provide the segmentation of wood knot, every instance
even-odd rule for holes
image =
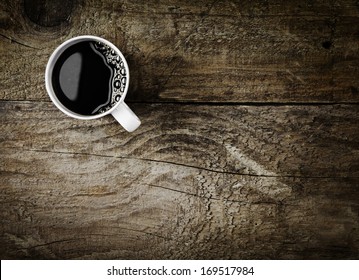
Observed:
[[[332,42],[330,41],[326,41],[322,42],[322,47],[326,49],[330,49],[332,45]]]
[[[73,9],[75,0],[24,0],[24,9],[25,13],[30,20],[36,24],[40,26],[47,27],[56,27],[68,22]]]

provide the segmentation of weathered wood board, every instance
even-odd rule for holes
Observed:
[[[72,258],[338,258],[354,258],[358,256],[359,228],[359,177],[358,106],[348,105],[322,106],[211,106],[138,104],[134,108],[144,119],[143,125],[132,134],[125,133],[111,117],[85,122],[68,118],[47,102],[1,102],[1,130],[6,131],[1,140],[2,157],[1,170],[1,206],[3,235],[2,242],[7,250],[1,253],[7,257]]]
[[[6,259],[359,259],[359,5],[355,0],[331,1],[178,1],[174,0],[152,1],[69,0],[61,1],[0,0],[0,258]],[[68,38],[84,34],[99,35],[113,42],[122,50],[130,65],[131,83],[127,101],[142,121],[142,126],[133,133],[126,133],[111,116],[92,121],[75,120],[64,115],[49,101],[44,84],[44,72],[48,58],[56,46]]]
[[[0,88],[0,98],[8,100],[47,100],[43,79],[47,59],[56,46],[65,40],[77,35],[89,34],[102,36],[113,42],[122,50],[129,61],[132,79],[129,99],[139,101],[254,102],[359,102],[359,70],[358,46],[359,6],[356,1],[288,1],[284,4],[280,1],[169,1],[58,1],[60,14],[54,14],[54,4],[43,5],[45,1],[24,1],[29,2],[40,2],[37,9],[25,6],[19,1],[2,0],[1,6],[0,30],[2,51],[0,55],[1,68],[5,70]]]

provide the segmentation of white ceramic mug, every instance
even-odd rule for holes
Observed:
[[[138,128],[141,123],[139,119],[131,109],[125,104],[124,100],[128,90],[129,84],[129,67],[123,55],[118,48],[108,41],[102,38],[95,36],[86,35],[75,37],[66,41],[56,48],[50,57],[46,68],[45,77],[46,89],[53,103],[64,113],[74,118],[86,120],[99,118],[109,114],[112,114],[115,119],[128,131],[131,132]],[[52,77],[55,64],[59,58],[61,54],[71,46],[83,41],[95,41],[106,45],[116,52],[123,62],[122,66],[126,74],[126,81],[123,85],[123,91],[121,94],[120,98],[113,103],[112,107],[102,112],[91,115],[84,115],[74,112],[63,104],[56,95],[53,85]]]

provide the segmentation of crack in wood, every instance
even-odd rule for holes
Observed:
[[[283,205],[290,205],[280,201],[259,201],[237,200],[225,198],[221,198],[210,196],[199,195],[197,194],[179,190],[162,186],[153,184],[144,184],[155,188],[165,189],[166,190],[184,194],[189,196],[193,196],[201,199],[219,201],[234,203],[242,205],[251,205],[249,204],[256,205],[264,204]]]
[[[17,250],[29,250],[34,249],[40,247],[44,247],[55,244],[60,243],[68,242],[72,242],[80,240],[84,240],[86,238],[71,238],[73,239],[68,239],[58,240],[41,244],[36,245],[28,247],[24,247]]]
[[[166,237],[153,233],[142,230],[138,230],[124,227],[118,227],[118,229],[126,230],[134,232],[143,233],[141,234],[149,235],[159,238],[166,240],[171,240],[171,238]]]
[[[3,35],[5,34],[0,34],[1,37],[2,35],[2,37],[7,39],[10,40],[10,43],[15,43],[22,46],[33,49],[40,50],[42,49],[26,44],[21,42],[9,36]]]
[[[142,158],[127,156],[121,156],[103,155],[92,153],[73,152],[59,151],[44,150],[36,149],[27,149],[21,148],[23,151],[45,153],[69,155],[86,156],[90,156],[106,158],[119,159],[134,160],[150,162],[156,163],[160,163],[173,165],[196,169],[213,173],[226,174],[239,176],[243,176],[263,178],[276,178],[307,179],[355,179],[359,177],[355,176],[309,176],[287,175],[282,175],[276,174],[272,175],[260,174],[242,173],[238,172],[218,170],[188,164],[172,162],[172,161],[159,160],[146,158]],[[20,149],[13,147],[6,147],[9,149]]]
[[[206,199],[211,199],[219,201],[221,200],[220,198],[216,198],[203,196],[197,194],[184,191],[178,190],[171,188],[166,187],[153,184],[144,184],[155,188],[158,188],[167,190],[180,193],[187,195],[196,197]]]

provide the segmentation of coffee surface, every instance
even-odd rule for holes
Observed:
[[[108,46],[95,41],[82,41],[71,46],[64,51],[59,57],[54,66],[52,78],[52,83],[54,91],[58,99],[65,107],[74,112],[83,115],[93,115],[104,112],[112,107],[119,99],[124,90],[126,79],[126,73],[121,60],[117,53]]]

